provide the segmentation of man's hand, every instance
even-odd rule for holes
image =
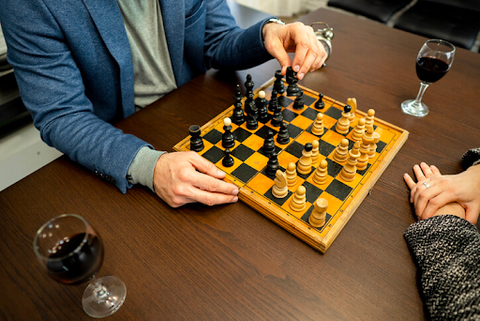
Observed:
[[[210,206],[220,204],[237,202],[238,198],[238,188],[234,185],[221,180],[226,176],[224,172],[217,169],[214,164],[201,157],[196,153],[191,151],[189,152],[176,152],[163,154],[158,160],[155,167],[153,181],[156,194],[171,206],[175,208],[184,205],[188,203],[199,202]]]
[[[320,68],[326,60],[327,55],[321,43],[317,39],[311,26],[307,26],[299,22],[295,22],[284,26],[276,23],[269,23],[264,26],[262,31],[265,47],[270,54],[278,60],[282,68],[282,75],[285,75],[287,66],[292,66],[292,69],[297,72],[297,76],[299,80],[303,79],[306,73],[314,71]],[[292,63],[287,52],[295,52],[294,58]]]

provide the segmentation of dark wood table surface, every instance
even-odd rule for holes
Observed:
[[[425,316],[416,281],[416,269],[402,234],[414,220],[402,176],[420,161],[436,164],[446,173],[459,173],[461,156],[467,149],[479,146],[480,54],[458,49],[453,66],[446,76],[427,90],[424,99],[432,111],[425,119],[404,115],[399,108],[402,101],[416,96],[420,84],[415,72],[415,58],[425,38],[323,8],[302,18],[303,22],[326,21],[334,28],[333,53],[325,68],[306,76],[301,84],[343,102],[349,97],[356,97],[359,110],[375,109],[378,117],[411,132],[408,140],[327,252],[322,254],[290,234],[241,202],[229,205],[211,207],[195,204],[173,210],[144,187],[134,187],[125,196],[115,187],[64,157],[53,162],[0,193],[0,319],[88,319],[81,306],[81,297],[86,285],[65,286],[50,279],[37,261],[32,249],[32,241],[36,231],[46,220],[63,213],[77,213],[86,218],[101,234],[106,250],[105,260],[98,276],[115,275],[126,283],[128,291],[126,302],[110,319],[147,320],[310,320],[422,320]],[[150,106],[119,123],[118,127],[151,143],[158,149],[171,151],[174,145],[188,135],[188,127],[192,124],[202,125],[232,104],[235,85],[244,83],[246,74],[250,72],[257,87],[272,77],[279,63],[271,61],[256,68],[238,72],[210,71],[176,90]]]

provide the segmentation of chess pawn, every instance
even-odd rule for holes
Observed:
[[[350,123],[349,118],[350,116],[351,106],[347,105],[345,105],[344,110],[342,113],[342,117],[338,120],[336,127],[336,131],[341,134],[344,135],[348,134]]]
[[[246,82],[244,84],[246,89],[246,93],[253,92],[254,83],[250,74],[247,74],[246,78]]]
[[[328,168],[328,164],[327,160],[323,159],[320,163],[320,166],[315,170],[313,178],[314,183],[318,184],[319,185],[323,185],[327,182]]]
[[[312,166],[316,167],[318,162],[319,156],[319,141],[317,140],[313,140],[312,143],[312,155],[311,153]]]
[[[203,150],[204,149],[204,145],[203,140],[200,136],[201,134],[201,130],[199,126],[197,125],[193,125],[189,127],[189,134],[191,135],[190,142],[190,148],[192,151],[199,152]]]
[[[347,160],[348,156],[348,140],[344,138],[340,143],[335,150],[333,157],[335,161],[336,161],[339,163],[343,163]]]
[[[234,104],[234,108],[232,116],[232,122],[235,124],[240,125],[245,121],[245,117],[244,112],[242,107],[242,103],[241,101],[243,97],[242,96],[240,86],[241,85],[237,84],[236,91],[234,97],[233,97],[235,101]]]
[[[274,152],[275,150],[274,136],[274,132],[270,129],[266,133],[263,146],[263,152],[268,155]]]
[[[288,188],[296,185],[297,181],[297,176],[296,167],[294,162],[290,162],[287,167],[286,174]]]
[[[269,118],[269,116],[267,108],[267,101],[265,98],[265,92],[263,91],[259,91],[257,99],[255,100],[255,104],[258,110],[258,121],[264,123],[268,122]]]
[[[272,189],[272,193],[274,197],[279,198],[283,198],[288,195],[288,191],[287,178],[285,173],[280,170],[277,170],[275,176],[274,183],[275,183]]]
[[[269,156],[269,159],[266,166],[266,173],[268,176],[272,176],[272,177],[276,175],[276,171],[278,170],[279,166],[279,164],[277,154],[276,152],[272,152]]]
[[[231,150],[227,148],[225,151],[225,155],[223,159],[222,160],[222,165],[225,167],[230,167],[234,165],[234,160],[232,156],[231,155]]]
[[[359,147],[360,149],[360,143],[358,140],[354,145],[354,146],[349,152],[349,156],[347,162],[347,163],[342,169],[340,176],[345,181],[349,182],[354,180],[357,168],[356,166],[357,162],[357,160],[360,156]]]
[[[234,147],[235,143],[235,141],[233,133],[231,132],[232,128],[231,124],[232,122],[230,118],[226,117],[224,120],[224,125],[223,130],[224,128],[224,132],[222,135],[222,146],[225,148],[230,148]]]
[[[316,228],[322,227],[325,223],[326,217],[326,213],[328,206],[328,202],[326,199],[322,198],[318,198],[315,202],[314,204],[314,208],[309,218],[309,221],[310,225]]]
[[[311,143],[307,143],[304,148],[303,153],[302,151],[302,156],[299,160],[297,166],[297,170],[299,174],[307,175],[311,172],[312,168],[312,158],[311,160],[312,153],[312,149],[313,147]]]
[[[305,104],[303,96],[303,91],[301,90],[299,90],[299,93],[297,97],[295,98],[293,106],[293,109],[298,110],[300,110],[304,108],[305,106]]]
[[[252,130],[254,130],[258,128],[258,110],[255,105],[254,101],[252,100],[251,104],[249,104],[250,108],[249,113],[247,113],[247,126],[246,124],[247,129]]]
[[[323,135],[324,131],[324,127],[323,122],[324,115],[323,114],[319,112],[317,115],[311,130],[312,134],[316,135],[317,136]]]
[[[368,152],[369,158],[371,158],[375,157],[375,155],[377,147],[377,143],[379,142],[380,138],[381,135],[377,132],[374,132],[373,135],[373,140],[371,144],[370,143],[369,154]]]
[[[268,111],[273,112],[275,112],[277,108],[278,104],[277,92],[274,88],[272,91],[270,100],[268,106]]]
[[[367,168],[369,157],[370,146],[373,142],[374,139],[373,134],[373,128],[372,126],[368,126],[366,127],[366,131],[364,134],[362,138],[362,142],[360,146],[360,156],[357,160],[357,170],[363,170]]]
[[[272,117],[271,124],[274,127],[278,127],[282,125],[284,119],[283,116],[282,112],[282,108],[281,106],[277,104],[276,108]]]
[[[290,142],[290,138],[288,130],[288,125],[286,122],[282,122],[277,137],[277,143],[284,145],[289,143]]]
[[[358,122],[353,131],[352,135],[352,139],[355,141],[361,141],[365,131],[365,118],[361,118]]]
[[[365,124],[366,128],[368,126],[373,126],[374,124],[374,120],[375,110],[373,109],[369,109],[367,112],[366,120]]]
[[[317,101],[316,101],[314,106],[315,106],[316,109],[323,109],[325,106],[325,102],[324,104],[323,99],[324,95],[321,93],[319,93],[319,97]]]
[[[275,80],[273,88],[279,94],[283,94],[285,91],[285,87],[283,83],[283,77],[281,73],[281,70],[276,70],[275,75]]]
[[[298,187],[293,196],[290,203],[290,208],[294,211],[301,211],[305,209],[306,205],[306,188],[302,185]]]
[[[350,123],[354,122],[355,118],[355,114],[357,109],[357,103],[355,98],[348,98],[347,100],[347,104],[351,106],[350,116],[349,119]]]

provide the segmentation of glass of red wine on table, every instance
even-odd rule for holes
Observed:
[[[66,284],[79,284],[89,280],[90,282],[83,294],[82,302],[84,311],[91,317],[100,318],[108,316],[117,311],[124,302],[126,295],[126,285],[119,279],[112,276],[107,276],[97,279],[95,276],[103,265],[104,249],[102,241],[99,235],[83,217],[73,214],[65,214],[54,218],[47,222],[37,231],[33,245],[34,251],[41,264],[52,278],[59,282]]]
[[[423,95],[430,84],[436,82],[444,76],[450,68],[453,62],[455,54],[455,46],[446,41],[438,39],[431,39],[426,41],[418,53],[416,61],[416,73],[421,82],[421,86],[416,99],[410,99],[405,101],[400,105],[404,113],[419,117],[427,116],[429,110],[426,104],[422,102]]]

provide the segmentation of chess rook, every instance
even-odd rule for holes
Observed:
[[[309,221],[310,225],[316,228],[322,227],[325,223],[326,217],[326,213],[328,206],[328,202],[326,199],[322,198],[318,198],[315,202],[314,204],[314,208],[309,218]]]

